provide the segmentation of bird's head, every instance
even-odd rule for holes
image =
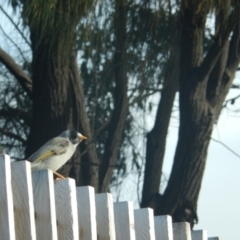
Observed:
[[[63,132],[59,135],[62,137],[67,138],[73,143],[71,144],[77,144],[81,142],[82,140],[86,140],[88,138],[84,136],[80,133],[74,130],[67,130]]]

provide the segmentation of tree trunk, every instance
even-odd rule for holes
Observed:
[[[116,10],[114,22],[115,26],[116,42],[116,49],[114,59],[114,80],[116,85],[115,89],[114,100],[114,109],[112,114],[110,123],[108,129],[108,136],[105,147],[105,150],[100,171],[99,188],[101,192],[105,192],[109,190],[110,182],[111,184],[113,168],[108,165],[114,165],[116,164],[120,146],[121,146],[122,137],[124,129],[125,121],[127,116],[128,110],[127,83],[128,84],[127,78],[126,65],[126,55],[127,37],[126,32],[127,16],[126,1],[116,0],[115,2],[116,6]]]
[[[99,162],[94,143],[92,133],[90,127],[89,122],[86,111],[84,93],[78,68],[75,54],[71,57],[70,72],[71,72],[70,79],[72,83],[74,93],[75,103],[77,105],[73,106],[77,109],[77,115],[71,117],[77,120],[76,125],[78,130],[86,135],[88,139],[86,144],[80,144],[80,152],[75,153],[80,156],[75,156],[71,171],[72,174],[71,177],[75,178],[77,186],[84,186],[89,185],[95,187],[95,192],[99,192],[98,187],[99,177],[98,179],[99,171]]]
[[[143,188],[142,195],[141,207],[146,207],[151,206],[154,210],[155,206],[155,199],[158,195],[162,173],[162,168],[165,150],[166,141],[168,129],[169,124],[176,92],[178,88],[179,62],[179,53],[178,46],[179,42],[177,41],[172,51],[174,52],[173,57],[169,61],[169,74],[165,80],[163,89],[161,93],[161,98],[158,106],[157,113],[154,126],[152,130],[147,134],[146,155],[146,162],[145,167]],[[174,71],[171,70],[174,69]]]
[[[198,220],[196,211],[197,209],[197,202],[201,186],[206,160],[208,147],[210,140],[213,126],[219,115],[222,104],[233,81],[235,72],[239,63],[239,25],[234,29],[229,48],[228,39],[233,25],[227,27],[226,22],[223,22],[221,29],[216,35],[215,40],[211,48],[203,59],[203,45],[202,40],[206,16],[204,12],[196,13],[190,1],[185,1],[182,5],[182,13],[181,22],[182,26],[181,43],[181,55],[179,85],[180,83],[180,124],[177,148],[175,154],[173,166],[167,187],[158,204],[156,214],[168,214],[172,215],[174,221],[188,221],[193,225]]]
[[[31,29],[31,34],[33,57],[32,67],[33,71],[33,114],[26,152],[26,157],[28,157],[47,141],[52,138],[59,135],[63,131],[67,129],[74,129],[79,131],[88,137],[88,141],[80,144],[81,149],[81,153],[85,152],[83,159],[87,165],[82,172],[80,166],[81,161],[79,147],[69,163],[65,165],[60,171],[63,175],[68,176],[70,171],[71,177],[75,177],[78,185],[93,185],[98,192],[98,172],[95,166],[90,165],[98,162],[96,151],[92,142],[92,138],[84,102],[84,96],[79,73],[76,61],[76,57],[73,51],[74,47],[74,30],[66,41],[62,43],[60,38],[54,45],[51,41],[51,33],[39,41],[37,29]]]
[[[26,155],[27,157],[38,149],[44,143],[51,138],[59,135],[60,133],[68,128],[76,128],[76,123],[71,117],[72,113],[76,115],[73,100],[73,90],[74,86],[71,86],[69,79],[69,68],[71,52],[73,43],[70,42],[64,52],[58,49],[54,49],[44,41],[36,43],[36,39],[32,36],[33,50],[32,72],[33,86],[33,115],[28,142],[26,150]]]

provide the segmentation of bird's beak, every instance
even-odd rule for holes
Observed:
[[[80,140],[86,140],[88,138],[82,135],[80,136]]]

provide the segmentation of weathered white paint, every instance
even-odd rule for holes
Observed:
[[[207,232],[204,230],[194,230],[193,232],[192,230],[191,237],[192,235],[192,240],[205,240],[209,239],[207,237]]]
[[[135,235],[134,218],[133,203],[131,202],[116,202],[118,203],[114,203],[114,214],[115,224],[116,236],[116,240],[136,240]]]
[[[168,215],[165,215],[161,216],[156,216],[154,217],[155,235],[157,240],[173,240],[173,234],[172,221],[172,217]]]
[[[11,181],[11,168],[10,157],[7,155],[0,155],[0,180],[1,178],[0,185],[0,233],[1,239],[11,240],[15,240],[15,229],[14,222],[13,203],[13,199]]]
[[[149,208],[142,208],[144,209],[140,209],[134,210],[134,220],[135,224],[136,240],[155,240],[154,220],[153,211],[153,210]]]
[[[186,222],[182,222],[178,223],[173,223],[173,236],[174,240],[191,240],[191,235],[190,224]]]
[[[30,162],[24,161],[16,162],[11,163],[12,177],[12,182],[13,198],[14,206],[15,224],[16,240],[35,240],[36,238],[34,211],[33,197],[32,180],[31,169]]]
[[[54,187],[53,174],[51,170],[44,170],[40,171],[33,171],[32,173],[34,204],[35,215],[36,231],[37,239],[57,240],[56,214],[55,207],[55,200]]]
[[[96,207],[97,230],[98,240],[115,240],[116,238],[115,230],[114,215],[113,206],[112,195],[108,193],[100,193],[102,194],[97,194],[95,195]]]
[[[58,236],[58,240],[67,240],[65,239],[74,240],[79,240],[78,221],[77,205],[76,194],[76,187],[75,180],[73,179],[68,179],[70,178],[66,179],[60,180],[55,183],[55,192],[56,210],[57,222]]]
[[[34,240],[38,239],[49,240],[66,239],[74,240],[78,239],[85,240],[174,240],[220,240],[219,236],[207,238],[207,234],[205,230],[190,231],[190,227],[189,223],[177,223],[171,224],[171,216],[158,216],[154,218],[152,209],[141,209],[133,211],[133,206],[131,202],[125,202],[115,203],[113,208],[112,195],[107,193],[94,195],[94,189],[91,187],[82,187],[76,188],[74,179],[66,179],[58,181],[54,184],[52,171],[48,170],[39,171],[35,171],[31,173],[30,164],[26,161],[10,163],[10,158],[6,155],[0,155],[0,239],[7,240]]]
[[[85,186],[87,187],[77,187],[77,197],[78,213],[79,233],[79,238],[82,240],[97,240],[97,236],[96,217],[95,194],[94,188],[90,186]]]

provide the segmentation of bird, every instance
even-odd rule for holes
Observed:
[[[86,140],[87,138],[80,133],[74,130],[67,130],[63,132],[57,137],[53,138],[47,142],[39,149],[28,158],[28,161],[32,162],[31,163],[31,167],[32,171],[36,171],[40,170],[49,169],[53,171],[54,175],[61,179],[64,179],[64,176],[56,172],[61,166],[62,166],[71,158],[75,151],[77,146],[82,140]]]

